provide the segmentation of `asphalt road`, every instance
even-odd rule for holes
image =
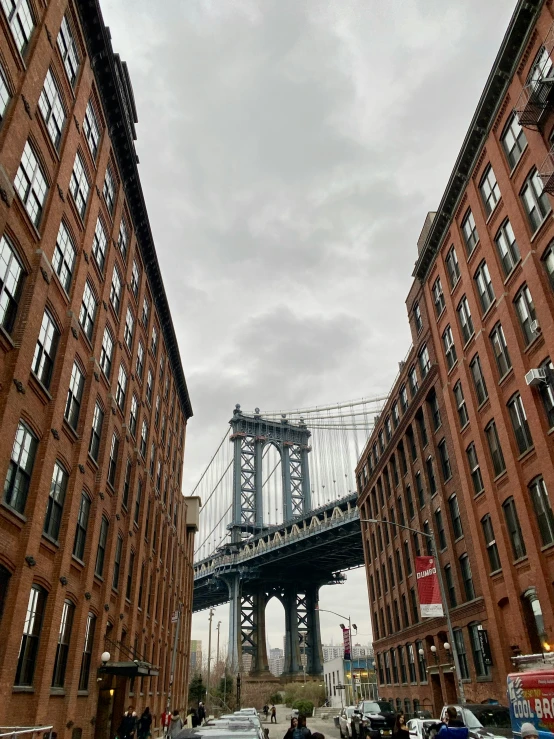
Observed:
[[[262,714],[259,714],[264,728],[269,728],[269,739],[282,739],[290,726],[290,722],[291,708],[277,704],[277,724],[271,724],[270,719],[266,722]],[[330,707],[327,720],[322,719],[308,718],[306,723],[309,729],[313,732],[318,732],[330,739],[340,739],[339,731],[334,725],[333,717],[340,711]]]

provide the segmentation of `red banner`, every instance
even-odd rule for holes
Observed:
[[[348,661],[351,660],[351,644],[350,629],[346,627],[343,631],[344,656],[344,659]]]
[[[439,617],[444,615],[440,589],[435,560],[435,558],[430,556],[420,556],[415,558],[416,562],[416,575],[421,614],[421,618],[428,618]]]

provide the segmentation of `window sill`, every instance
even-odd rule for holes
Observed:
[[[87,454],[87,463],[93,466],[93,471],[97,472],[99,468],[98,462],[91,455],[89,451]]]
[[[60,688],[52,687],[50,690],[50,695],[52,696],[65,697],[66,693],[65,689],[64,688]]]
[[[77,692],[77,696],[80,697],[88,697],[89,693],[89,691],[87,690],[78,690]]]
[[[493,482],[496,483],[500,481],[501,479],[507,475],[507,469],[504,469],[503,471],[498,474],[497,475],[497,476],[493,478]]]
[[[457,537],[454,541],[455,544],[463,540],[464,539],[464,535],[462,534],[461,536]]]
[[[535,451],[535,448],[533,444],[532,446],[527,449],[523,452],[517,457],[517,461],[520,462],[522,461],[528,456]]]
[[[469,346],[474,341],[475,337],[475,331],[472,332],[472,333],[465,343],[462,348],[462,350],[464,353]]]
[[[466,429],[470,426],[470,423],[469,418],[464,425],[460,428],[460,433],[464,433]],[[448,479],[450,479],[449,477]]]
[[[63,423],[63,428],[66,433],[70,438],[71,441],[76,442],[80,440],[80,438],[77,432],[69,423],[64,416]]]
[[[538,238],[546,223],[549,222],[552,216],[552,210],[550,210],[545,217],[541,223],[537,228],[532,234],[530,238],[530,243],[532,243]]]
[[[51,536],[45,532],[42,532],[42,539],[47,541],[41,543],[46,544],[46,547],[55,553],[56,550],[59,549],[59,541],[55,539]],[[56,549],[52,549],[53,546]]]
[[[519,168],[519,164],[527,157],[525,156],[528,151],[528,144],[526,144],[518,159],[513,166],[510,172],[509,177],[511,180],[518,169]]]
[[[447,375],[450,376],[456,368],[458,364],[458,360],[456,359],[454,363],[452,365],[448,370]]]
[[[72,560],[75,564],[76,563],[82,567],[86,566],[85,565],[84,561],[78,558],[76,555],[72,554]]]
[[[24,524],[27,523],[27,519],[25,515],[21,513],[11,506],[2,500],[0,502],[0,506],[16,518],[15,522],[18,526],[20,522]]]
[[[483,676],[479,677],[479,675],[476,679],[477,683],[493,682],[493,680],[492,676]]]
[[[486,218],[486,225],[488,226],[497,212],[499,211],[499,207],[502,203],[502,196],[500,196],[500,197],[495,204],[493,208]],[[484,206],[485,212],[486,210],[486,206]]]
[[[547,552],[551,550],[554,550],[554,542],[549,543],[541,547],[541,552]]]
[[[450,293],[451,298],[457,290],[457,289],[461,284],[462,283],[461,276],[458,276],[458,278],[456,282],[451,288]]]
[[[493,578],[494,579],[498,579],[501,574],[502,576],[502,568],[501,568],[489,573],[489,577]]]
[[[513,561],[513,565],[517,567],[527,562],[528,558],[528,555],[525,555]]]
[[[539,343],[539,341],[542,339],[544,343],[544,338],[541,330],[532,340],[532,341],[527,344],[523,352],[525,354],[532,351],[536,348]]]
[[[481,321],[484,323],[492,313],[493,311],[496,307],[496,300],[495,298],[484,312],[481,317]]]
[[[499,380],[497,385],[502,386],[513,373],[513,366],[508,369],[508,370]]]
[[[503,282],[504,286],[508,287],[517,273],[518,275],[521,271],[522,262],[521,257],[514,265],[511,270],[506,276]]]
[[[34,693],[36,689],[32,686],[13,686],[12,689],[12,693]]]
[[[478,248],[480,245],[480,241],[479,239],[473,247],[471,251],[467,256],[467,260],[466,260],[468,265],[472,262],[475,256],[478,252]]]
[[[40,380],[32,370],[30,373],[30,382],[29,384],[37,395],[43,404],[46,405],[52,400],[52,396],[44,384]]]

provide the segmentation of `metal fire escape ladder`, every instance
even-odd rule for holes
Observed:
[[[514,110],[521,126],[536,129],[543,114],[546,110],[552,107],[554,100],[554,66],[552,62],[551,55],[554,48],[554,25],[553,23],[546,37],[541,48],[540,56],[532,69],[517,101]]]

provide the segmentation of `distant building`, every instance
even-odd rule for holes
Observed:
[[[377,697],[377,687],[374,661],[373,656],[349,661],[343,659],[342,656],[324,662],[324,682],[326,690],[326,696],[332,707],[338,707],[356,704],[360,699],[373,699]]]
[[[338,645],[322,645],[324,663],[325,662],[332,660],[336,658],[342,658],[344,654],[344,646],[340,644]],[[373,656],[373,651],[372,646],[356,644],[352,646],[351,655],[354,658],[361,658]]]
[[[282,649],[278,648],[270,649],[269,656],[269,669],[272,674],[276,676],[280,676],[284,670],[284,653]]]
[[[202,640],[191,640],[190,651],[190,672],[201,670],[202,666]]]

